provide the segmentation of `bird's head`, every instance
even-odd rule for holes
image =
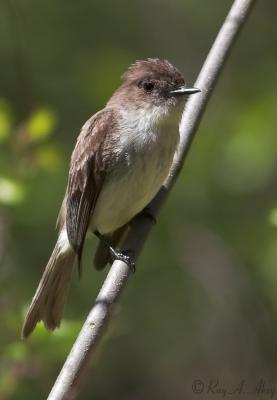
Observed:
[[[184,78],[181,72],[167,60],[153,59],[149,58],[145,60],[139,60],[132,64],[122,76],[122,84],[112,97],[109,103],[119,103],[121,106],[128,103],[133,105],[137,108],[148,106],[161,107],[169,109],[176,105],[180,99],[184,96],[199,92],[200,90],[186,85]]]

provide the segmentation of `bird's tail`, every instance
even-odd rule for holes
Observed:
[[[62,231],[55,247],[46,267],[37,289],[33,298],[29,309],[25,319],[22,331],[22,337],[27,338],[34,329],[37,323],[42,320],[46,328],[50,330],[53,330],[60,325],[65,302],[67,297],[71,276],[75,258],[75,253],[67,240],[67,236],[64,231]]]

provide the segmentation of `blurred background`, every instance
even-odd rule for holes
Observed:
[[[212,381],[239,397],[236,387],[252,393],[248,398],[271,398],[258,390],[277,389],[277,112],[277,48],[276,1],[258,2],[236,44],[205,114],[183,171],[140,258],[136,274],[131,279],[118,306],[110,329],[89,373],[90,377],[79,399],[124,399],[129,400],[214,398],[215,394],[205,392]],[[72,1],[2,0],[0,6],[0,313],[0,399],[41,399],[46,397],[85,318],[106,275],[92,270],[92,259],[97,240],[87,241],[83,263],[83,279],[79,282],[75,273],[62,327],[51,335],[40,324],[27,342],[20,341],[20,334],[23,318],[56,239],[55,223],[66,185],[69,160],[79,129],[89,116],[101,109],[120,81],[119,77],[133,60],[149,57],[167,58],[183,71],[188,82],[193,83],[232,2],[220,0],[205,2],[198,0],[121,0],[117,2],[93,0]],[[171,129],[177,129],[178,115],[171,123]],[[202,395],[193,391],[195,381],[198,388]]]

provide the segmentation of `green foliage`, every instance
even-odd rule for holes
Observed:
[[[46,171],[53,172],[57,171],[61,166],[61,157],[60,150],[55,146],[51,144],[47,144],[49,145],[40,146],[37,150],[35,156],[37,163],[38,166],[46,170]]]
[[[272,225],[276,227],[277,227],[277,208],[273,209],[270,213],[269,220]]]
[[[54,112],[48,109],[42,108],[32,113],[32,114],[27,122],[26,128],[32,141],[40,141],[48,137],[52,132],[56,125],[56,118]]]
[[[224,184],[234,191],[254,191],[270,182],[274,175],[276,170],[277,160],[277,138],[275,128],[277,124],[277,116],[274,111],[276,100],[276,96],[272,96],[271,93],[249,102],[248,106],[244,108],[244,113],[237,117],[230,136],[227,140],[227,145],[222,156],[222,161],[223,167],[221,171],[224,182]]]
[[[14,180],[9,178],[4,177],[0,177],[0,203],[4,204],[5,205],[11,205],[16,204],[22,201],[24,195],[24,191],[23,187],[20,182]]]
[[[12,117],[11,108],[6,100],[0,98],[0,143],[6,141],[9,136],[11,131],[12,123]]]

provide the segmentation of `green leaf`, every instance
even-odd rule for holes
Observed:
[[[0,203],[7,205],[11,205],[19,203],[23,199],[24,193],[22,185],[14,180],[4,177],[0,177]]]
[[[27,127],[29,134],[30,138],[34,141],[39,141],[44,139],[50,135],[54,129],[56,125],[56,117],[54,113],[50,109],[42,108],[35,111],[32,115],[27,123]]]

